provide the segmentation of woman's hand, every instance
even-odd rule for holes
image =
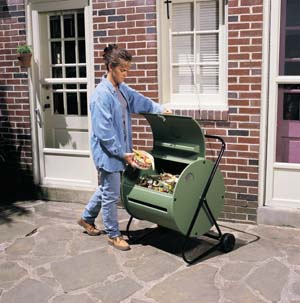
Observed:
[[[124,160],[126,164],[127,164],[133,167],[133,168],[137,168],[138,167],[136,163],[134,161],[134,153],[125,153],[123,157]]]

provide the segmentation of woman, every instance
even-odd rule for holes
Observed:
[[[101,231],[97,229],[94,222],[102,208],[102,217],[105,231],[108,235],[108,243],[119,250],[129,250],[130,246],[122,237],[119,228],[117,213],[117,206],[120,196],[120,191],[121,173],[127,165],[135,166],[133,160],[131,123],[130,114],[143,112],[160,113],[171,113],[171,110],[165,110],[158,104],[123,83],[131,66],[132,56],[127,50],[120,48],[116,45],[110,45],[104,49],[103,56],[107,70],[107,74],[103,76],[101,82],[96,88],[91,97],[90,107],[92,124],[91,148],[95,165],[100,175],[100,185],[86,206],[78,224],[84,228],[90,236],[100,235]]]

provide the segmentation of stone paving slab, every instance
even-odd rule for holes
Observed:
[[[226,222],[220,222],[222,233],[234,233],[236,240],[236,245],[234,250],[226,254],[216,251],[190,267],[181,259],[181,248],[184,238],[173,231],[157,227],[151,222],[134,220],[132,224],[133,233],[137,235],[145,232],[152,231],[145,239],[131,246],[131,250],[127,252],[118,251],[107,245],[106,236],[90,237],[76,223],[85,205],[77,203],[49,202],[37,200],[17,202],[12,205],[2,204],[0,208],[0,303],[158,303],[208,303],[212,302],[225,303],[269,303],[273,302],[286,303],[300,303],[300,230],[286,227],[259,225],[234,224]],[[190,253],[197,253],[209,247],[215,241],[204,237],[191,244]],[[129,217],[125,210],[119,208],[120,227],[125,230]],[[102,227],[100,216],[95,223]]]

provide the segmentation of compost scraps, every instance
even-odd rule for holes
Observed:
[[[145,151],[141,150],[135,150],[133,149],[134,154],[134,158],[133,159],[139,169],[146,170],[151,168],[154,170],[155,168],[154,163],[154,159],[152,155]]]
[[[137,181],[137,185],[151,189],[156,191],[168,193],[173,193],[176,184],[178,180],[178,175],[173,175],[169,173],[162,173],[158,175],[146,175],[146,174],[139,177]]]

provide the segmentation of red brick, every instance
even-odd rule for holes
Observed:
[[[259,21],[263,21],[263,17],[262,14],[251,14],[247,15],[244,15],[240,16],[240,21],[243,22],[248,22]]]
[[[128,21],[139,20],[143,20],[145,19],[145,15],[143,14],[134,14],[132,15],[127,15],[127,19]]]
[[[244,6],[256,6],[261,5],[263,4],[263,0],[241,0],[241,4],[239,5]]]
[[[117,9],[117,14],[120,15],[134,14],[135,12],[135,8],[133,7],[128,7],[126,8],[121,8]]]
[[[228,14],[230,15],[234,15],[249,14],[250,12],[250,8],[248,7],[236,7],[232,8],[229,8],[228,10]]]
[[[241,39],[227,39],[229,40],[228,43],[230,46],[233,45],[248,45],[250,44],[250,40],[245,38]]]
[[[248,53],[241,53],[237,54],[229,54],[228,59],[229,60],[249,60],[250,58],[250,57]]]
[[[248,29],[250,28],[250,23],[231,23],[228,25],[229,33],[231,30],[235,30]]]
[[[125,7],[126,3],[125,1],[109,1],[111,2],[107,2],[107,8],[116,8]]]
[[[249,30],[247,31],[240,31],[240,37],[261,37],[262,35],[262,31],[260,30]]]

